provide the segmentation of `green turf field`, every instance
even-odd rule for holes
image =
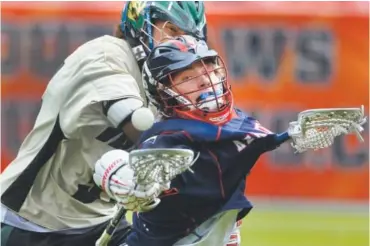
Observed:
[[[294,209],[280,209],[276,211],[265,209],[260,210],[256,208],[244,219],[241,229],[242,237],[242,246],[369,246],[369,224],[368,213],[364,212],[360,213],[348,212],[308,211],[301,211]],[[129,214],[127,218],[131,218]]]
[[[327,212],[313,211],[309,212],[282,210],[273,212],[268,210],[259,210],[255,209],[243,220],[242,233],[242,245],[245,246],[369,246],[369,222],[367,213],[333,212]]]

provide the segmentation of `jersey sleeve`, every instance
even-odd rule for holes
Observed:
[[[60,112],[61,126],[68,137],[79,137],[81,134],[81,127],[89,126],[104,127],[110,126],[117,127],[122,120],[129,115],[135,109],[145,104],[139,84],[141,83],[140,72],[132,54],[128,46],[118,42],[123,42],[125,41],[112,39],[107,38],[88,43],[79,48],[76,52],[66,59],[64,67],[61,69],[69,70],[69,74],[76,74],[70,77],[70,81],[62,81],[72,85],[70,88]],[[108,112],[104,112],[104,104],[113,100],[118,104]],[[98,130],[95,134],[100,134]]]

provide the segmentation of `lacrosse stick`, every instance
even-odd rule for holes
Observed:
[[[347,135],[345,134],[355,133],[359,141],[363,142],[364,141],[360,133],[364,130],[362,126],[367,120],[364,114],[364,107],[362,106],[359,108],[343,108],[311,109],[299,113],[297,121],[291,122],[287,131],[281,134],[277,135],[277,141],[282,143],[289,139],[293,139],[292,146],[296,151],[296,153],[301,153],[309,149],[317,150],[323,148],[330,147],[333,143],[335,138],[341,135]]]
[[[187,149],[143,149],[141,150],[135,150],[130,152],[129,157],[129,165],[133,170],[135,175],[134,177],[136,184],[152,184],[154,183],[165,184],[174,179],[179,174],[187,170],[193,171],[190,168],[195,162],[199,156],[199,153],[194,159],[194,152]],[[126,210],[121,206],[100,237],[96,242],[95,246],[107,246],[115,230],[126,213]],[[155,198],[155,203],[159,203],[159,198]]]

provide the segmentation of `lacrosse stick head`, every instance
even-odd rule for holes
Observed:
[[[135,174],[135,178],[138,183],[143,184],[150,184],[156,182],[161,184],[165,184],[172,180],[179,174],[185,171],[191,167],[195,163],[196,157],[194,160],[194,151],[187,149],[169,149],[143,149],[131,151],[129,157],[129,165],[133,170]]]
[[[364,115],[364,107],[362,106],[359,108],[336,108],[312,109],[301,112],[298,116],[298,120],[290,123],[288,133],[293,140],[292,146],[296,149],[296,152],[303,152],[309,149],[313,149],[315,150],[328,147],[333,144],[335,137],[352,133],[356,134],[359,140],[364,141],[360,133],[363,129],[362,125],[367,121],[366,117]]]

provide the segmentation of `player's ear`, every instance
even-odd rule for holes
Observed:
[[[124,37],[124,35],[120,27],[120,24],[118,24],[115,26],[114,35],[115,37],[123,39]]]

